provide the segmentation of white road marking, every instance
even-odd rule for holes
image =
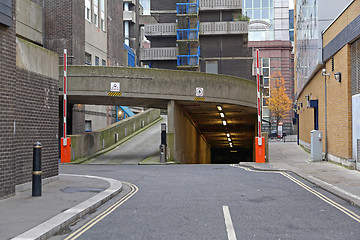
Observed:
[[[228,206],[223,206],[223,211],[225,220],[225,224],[227,229],[228,237],[229,240],[237,240],[235,232],[231,218]]]

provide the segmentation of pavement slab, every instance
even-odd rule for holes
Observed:
[[[0,225],[1,239],[44,239],[54,234],[61,229],[65,227],[106,201],[121,191],[122,187],[121,182],[111,179],[92,176],[72,175],[61,174],[56,180],[42,186],[42,196],[38,197],[32,197],[32,188],[19,192],[14,196],[6,199],[0,200]]]

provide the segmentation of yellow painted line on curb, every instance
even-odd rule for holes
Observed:
[[[289,174],[284,172],[278,171],[263,171],[253,170],[247,167],[244,167],[233,164],[229,165],[232,167],[243,169],[247,171],[260,173],[277,173],[282,175],[290,180],[303,188],[319,198],[325,202],[339,210],[353,219],[359,223],[360,223],[360,216],[348,209],[337,203],[319,192],[313,189],[297,179],[293,177]]]
[[[94,218],[85,224],[67,237],[63,240],[72,240],[76,239],[92,227],[111,213],[119,207],[129,199],[137,192],[138,192],[138,187],[135,185],[130,183],[124,182],[123,181],[124,184],[129,186],[132,190],[128,193],[118,201]]]

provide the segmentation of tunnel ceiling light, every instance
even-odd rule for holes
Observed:
[[[222,106],[218,105],[217,108],[219,111],[222,111]]]
[[[220,111],[220,115],[223,119],[225,116],[225,114],[221,112]]]
[[[230,133],[228,133],[225,135],[229,138],[230,137]]]
[[[230,147],[233,147],[233,144],[231,142],[229,143]]]
[[[228,141],[231,142],[232,141],[231,138],[228,138]]]
[[[226,120],[223,120],[222,123],[225,127],[227,124]]]

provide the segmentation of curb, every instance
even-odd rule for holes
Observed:
[[[292,173],[301,178],[328,192],[341,199],[346,201],[355,206],[360,207],[360,197],[350,193],[337,187],[322,180],[318,179],[311,175],[305,174],[304,174],[287,169],[288,170],[282,169],[264,169],[258,168],[244,164],[239,163],[239,166],[247,167],[254,170],[261,171],[265,171],[263,172],[269,171],[288,172]]]
[[[109,178],[86,175],[60,174],[64,176],[81,177],[94,178],[110,182],[110,187],[96,195],[87,200],[82,202],[75,206],[59,214],[35,227],[19,235],[13,239],[17,240],[32,239],[46,239],[54,235],[63,229],[69,226],[77,220],[95,209],[119,193],[122,189],[122,182]]]

